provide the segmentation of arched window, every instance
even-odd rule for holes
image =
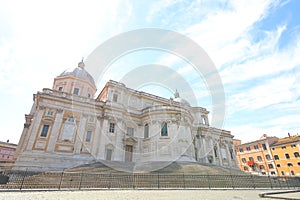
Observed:
[[[168,136],[167,123],[165,122],[163,122],[161,128],[161,136]]]
[[[233,149],[230,149],[230,155],[231,159],[234,159],[234,156]]]
[[[214,146],[214,154],[216,158],[218,157],[217,148],[217,146]]]
[[[149,136],[149,125],[147,124],[145,124],[144,129],[144,138],[148,138]]]

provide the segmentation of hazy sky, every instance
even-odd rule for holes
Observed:
[[[152,27],[172,30],[190,37],[202,47],[213,61],[218,69],[224,86],[226,99],[226,117],[223,129],[231,131],[235,138],[240,139],[244,142],[258,139],[263,133],[271,136],[286,137],[288,132],[295,136],[299,131],[300,94],[300,1],[296,0],[285,1],[267,0],[222,0],[218,1],[202,0],[197,1],[187,0],[164,0],[150,1],[146,0],[94,1],[14,1],[0,0],[0,95],[1,101],[0,140],[5,142],[8,138],[12,143],[17,143],[22,132],[24,120],[24,114],[28,114],[31,108],[33,94],[45,88],[51,88],[54,78],[66,69],[76,67],[82,57],[87,57],[95,48],[108,39],[118,34],[135,29]],[[199,105],[210,109],[211,105],[210,96],[201,77],[195,75],[193,68],[175,56],[166,53],[151,51],[133,53],[117,61],[105,75],[101,81],[96,79],[99,92],[102,88],[104,83],[110,79],[119,81],[125,73],[137,66],[154,63],[169,66],[183,76],[194,90]],[[147,88],[158,95],[168,98],[166,92],[157,88]]]

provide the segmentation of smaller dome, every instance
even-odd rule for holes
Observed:
[[[184,105],[190,106],[189,102],[186,100],[180,97],[176,98],[174,98],[173,101],[177,102]]]
[[[177,88],[175,94],[174,92],[174,97],[176,97],[172,100],[179,103],[181,103],[179,104],[190,106],[189,102],[186,100],[180,97],[179,92],[178,93]]]
[[[61,73],[59,76],[73,75],[77,77],[79,77],[83,79],[85,79],[89,81],[94,85],[95,85],[95,82],[93,78],[84,68],[85,65],[84,65],[83,61],[81,61],[76,68],[72,70],[68,69]]]

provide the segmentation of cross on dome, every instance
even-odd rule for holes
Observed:
[[[78,67],[82,69],[84,69],[85,65],[83,61],[83,57],[81,61],[81,62],[78,63]]]
[[[178,90],[177,92],[177,88],[174,94],[175,99],[176,98],[179,98],[180,96]]]

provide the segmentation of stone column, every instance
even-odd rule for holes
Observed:
[[[203,140],[203,154],[205,163],[209,163],[207,156],[208,152],[207,150],[207,146],[205,137],[204,136],[202,142]]]
[[[32,115],[25,115],[25,120],[24,127],[22,132],[21,137],[19,141],[18,146],[14,155],[14,160],[16,160],[18,156],[19,153],[24,151],[27,143],[28,142],[30,126],[31,126],[31,121],[33,117]]]
[[[74,145],[74,153],[76,154],[80,154],[80,150],[82,145],[82,143],[84,139],[85,125],[86,125],[87,117],[86,115],[82,115],[82,117],[81,117],[78,127],[80,128],[77,131],[77,136],[76,141]]]
[[[219,165],[222,166],[223,166],[223,164],[222,155],[220,151],[221,151],[221,150],[219,142],[217,142],[217,151],[219,159]]]
[[[226,142],[226,143],[227,157],[229,161],[229,166],[232,167],[232,163],[230,151],[228,146],[228,142]]]
[[[100,139],[101,133],[100,125],[101,121],[100,122],[101,118],[101,117],[97,117],[96,119],[96,123],[95,126],[96,126],[94,131],[96,132],[93,133],[94,135],[92,143],[93,141],[93,148],[91,152],[92,152],[92,154],[96,160],[98,159],[99,155],[99,149],[100,143],[101,137]]]
[[[25,146],[26,150],[27,150],[31,151],[33,147],[34,141],[35,143],[35,139],[38,133],[39,135],[38,131],[41,121],[44,111],[44,106],[39,106],[39,110],[38,108],[37,113],[34,117],[34,119],[31,126],[32,126],[32,127],[31,131],[27,132],[31,135],[29,135],[29,139],[26,148]]]
[[[217,162],[215,155],[215,140],[211,140],[211,146],[213,151],[212,155],[213,153],[213,162],[216,166]]]
[[[49,142],[47,150],[49,152],[54,152],[55,146],[57,139],[57,138],[59,134],[61,124],[63,120],[62,121],[63,117],[63,111],[62,109],[58,109],[56,114],[55,121],[54,121],[52,130],[49,140]]]

